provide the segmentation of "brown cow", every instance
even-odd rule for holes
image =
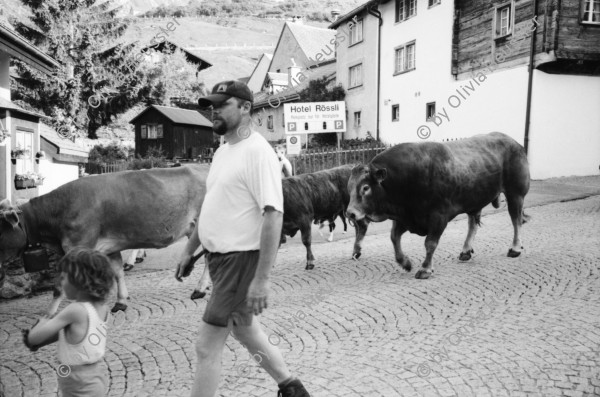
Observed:
[[[128,294],[124,279],[121,251],[136,248],[162,248],[170,245],[182,237],[190,235],[194,229],[205,194],[207,169],[202,166],[193,165],[179,168],[119,172],[75,180],[19,206],[12,206],[8,200],[0,202],[0,273],[4,272],[1,264],[8,259],[22,254],[29,244],[39,243],[48,248],[64,253],[76,246],[83,246],[98,250],[108,255],[117,273],[118,299],[112,311],[125,310]],[[58,308],[61,298],[60,283],[57,283],[49,313],[53,314]]]

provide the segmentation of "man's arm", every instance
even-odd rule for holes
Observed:
[[[175,277],[177,280],[181,282],[183,277],[189,276],[194,267],[187,269],[192,256],[197,249],[201,244],[199,239],[198,230],[198,225],[199,223],[197,219],[194,230],[191,235],[183,251],[177,266]]]
[[[261,231],[259,260],[254,278],[250,285],[248,290],[247,301],[248,306],[251,307],[256,315],[260,314],[268,305],[267,301],[269,292],[269,277],[270,271],[275,262],[280,240],[283,220],[283,214],[270,206],[266,206],[264,214],[264,219]]]

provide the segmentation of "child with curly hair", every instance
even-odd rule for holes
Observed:
[[[43,346],[57,342],[57,352],[59,363],[57,370],[59,388],[63,397],[80,396],[104,396],[107,391],[108,381],[102,359],[105,353],[107,331],[106,324],[108,313],[106,301],[112,290],[116,276],[108,257],[100,252],[84,248],[73,248],[58,263],[63,291],[68,299],[74,301],[51,319],[42,316],[30,331],[24,331],[24,342],[30,350],[35,351]]]

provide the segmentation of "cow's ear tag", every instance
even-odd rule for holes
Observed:
[[[375,177],[378,183],[381,184],[381,183],[387,176],[387,171],[384,167],[383,169],[377,169],[375,172]]]

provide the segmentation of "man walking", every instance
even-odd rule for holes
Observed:
[[[223,348],[230,331],[248,350],[251,355],[259,354],[263,358],[260,364],[278,384],[280,397],[310,397],[299,379],[292,377],[285,364],[279,349],[271,345],[259,322],[257,317],[268,305],[270,271],[275,262],[283,219],[283,199],[280,168],[276,154],[266,140],[250,128],[253,95],[249,88],[241,81],[226,81],[216,85],[210,95],[199,99],[200,107],[213,107],[213,131],[225,137],[226,143],[215,152],[207,181],[207,192],[195,231],[188,242],[178,265],[176,277],[179,281],[190,273],[189,261],[200,244],[207,250],[206,261],[213,284],[213,291],[203,316],[196,348],[198,361],[192,397],[211,397],[215,395],[219,381]]]

